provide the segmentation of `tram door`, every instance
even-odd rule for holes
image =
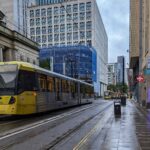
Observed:
[[[61,85],[61,80],[57,78],[55,78],[55,89],[56,99],[57,101],[61,101],[62,99]]]

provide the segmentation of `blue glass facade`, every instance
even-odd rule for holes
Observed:
[[[55,72],[66,75],[71,77],[80,79],[85,80],[89,82],[96,82],[97,76],[97,69],[96,71],[97,65],[96,67],[97,57],[96,52],[93,48],[86,46],[66,46],[58,47],[54,46],[56,47],[45,48],[40,50],[40,66],[45,68],[53,70]]]

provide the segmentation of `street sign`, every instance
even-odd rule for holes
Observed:
[[[144,82],[144,76],[142,75],[138,75],[136,78],[137,81],[140,82]]]

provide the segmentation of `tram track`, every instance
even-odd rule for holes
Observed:
[[[108,105],[99,112],[96,114],[95,114],[89,118],[85,120],[78,125],[76,126],[72,129],[71,129],[65,133],[60,137],[59,137],[53,141],[43,149],[46,150],[50,150],[55,149],[55,146],[61,142],[66,138],[69,138],[67,137],[75,133],[86,124],[90,121],[94,119],[98,116],[101,116],[102,117],[106,110],[110,108],[111,105],[112,107],[112,104],[110,104]]]
[[[12,130],[11,130],[8,132],[1,134],[0,135],[0,142],[13,137],[17,135],[22,134],[26,132],[29,132],[36,128],[44,126],[44,125],[52,123],[49,127],[49,129],[51,129],[55,127],[56,127],[57,124],[65,122],[67,119],[72,118],[72,116],[80,115],[83,111],[88,111],[86,110],[91,109],[96,106],[100,106],[102,104],[96,105],[98,104],[94,104],[94,105],[86,107],[83,108],[75,111],[66,112],[60,115],[57,115],[57,116],[42,120],[32,124],[19,128]],[[0,145],[0,148],[3,149],[8,149],[6,148],[11,146],[10,145],[14,145],[16,143],[11,143],[11,141],[9,145],[8,143],[7,144],[6,146],[2,146],[2,148]],[[59,123],[54,123],[57,121],[59,121]],[[31,135],[34,136],[36,135]]]
[[[0,116],[0,128],[6,125],[8,125],[12,126],[16,124],[18,125],[19,128],[19,124],[23,124],[23,127],[26,123],[26,122],[32,126],[32,123],[38,124],[42,122],[43,121],[45,122],[47,119],[52,119],[56,117],[58,117],[62,115],[65,115],[65,113],[71,113],[79,109],[80,112],[80,110],[81,109],[78,108],[83,107],[81,110],[81,111],[83,111],[90,108],[94,107],[98,104],[95,104],[91,106],[91,104],[88,104],[88,107],[87,105],[83,105],[79,107],[74,107],[74,109],[70,111],[71,108],[66,109],[62,109],[64,110],[57,112],[59,111],[54,111],[42,114],[21,116],[22,117],[18,116],[17,117],[13,116],[6,116],[6,118],[3,116],[2,120]],[[104,102],[100,104],[99,105],[106,103]],[[0,133],[1,135],[1,131],[0,129]],[[21,118],[24,117],[23,119]],[[41,119],[42,121],[40,121]]]

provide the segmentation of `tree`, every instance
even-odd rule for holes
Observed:
[[[111,84],[109,86],[108,84],[107,90],[113,91],[114,92],[127,93],[128,89],[128,88],[127,84],[119,84],[115,85]]]
[[[111,90],[110,91],[116,92],[117,88],[116,90],[116,85],[110,84],[109,86],[108,84],[107,90]]]

